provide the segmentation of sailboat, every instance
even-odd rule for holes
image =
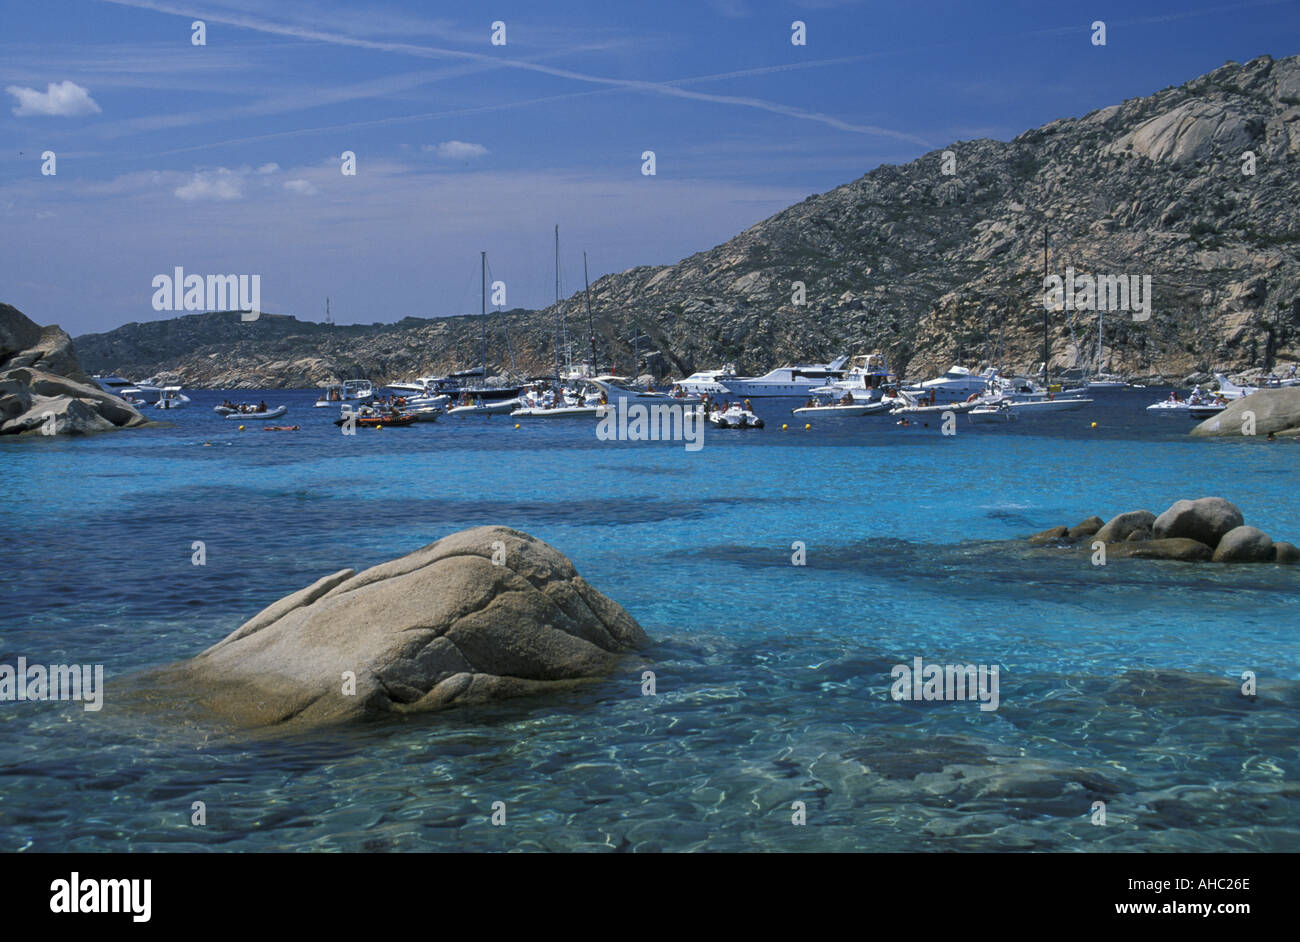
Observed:
[[[482,251],[481,257],[481,364],[478,372],[479,386],[461,385],[458,390],[461,403],[445,410],[448,416],[508,414],[520,405],[518,395],[522,387],[490,387],[486,385],[487,370],[486,365],[486,252]],[[471,376],[474,371],[464,371],[456,376]]]
[[[1101,391],[1127,388],[1129,384],[1119,376],[1102,372],[1103,348],[1103,330],[1104,306],[1098,304],[1098,336],[1096,362],[1096,370],[1086,387],[1088,391]]]
[[[573,388],[564,389],[560,366],[560,353],[564,329],[561,297],[558,224],[555,228],[556,304],[557,312],[555,345],[555,378],[553,388],[542,388],[546,383],[537,384],[536,388],[526,389],[520,396],[520,407],[511,413],[512,417],[523,418],[594,418],[600,414],[599,395],[588,392],[586,384],[580,382]]]

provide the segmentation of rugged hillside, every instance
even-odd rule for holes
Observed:
[[[882,166],[854,182],[806,200],[758,224],[726,243],[667,267],[645,267],[602,278],[592,286],[600,356],[628,370],[633,329],[653,338],[650,367],[662,376],[734,362],[743,370],[762,370],[781,361],[881,348],[910,376],[989,358],[1009,369],[1034,369],[1042,359],[1043,233],[1051,240],[1050,271],[1151,276],[1154,301],[1149,321],[1116,311],[1106,316],[1107,369],[1136,375],[1178,377],[1215,368],[1237,371],[1300,360],[1300,60],[1299,56],[1229,64],[1181,86],[1026,132],[1010,142],[983,140],[953,144],[904,166]],[[478,324],[454,318],[370,328],[331,328],[301,324],[269,345],[197,335],[184,349],[150,344],[151,324],[76,340],[87,366],[136,374],[174,368],[192,385],[307,384],[350,374],[382,380],[475,363]],[[1052,313],[1049,334],[1055,368],[1079,365],[1096,356],[1095,313]],[[511,336],[520,368],[539,372],[552,362],[553,310],[511,317]],[[489,344],[497,367],[509,364],[497,319]],[[567,302],[575,335],[585,339],[579,294]],[[793,282],[806,285],[806,304],[793,303]],[[955,173],[944,174],[944,149],[955,155]],[[1247,150],[1254,154],[1254,174],[1243,173]],[[123,331],[135,331],[130,346],[116,346]],[[244,327],[230,314],[222,330]]]

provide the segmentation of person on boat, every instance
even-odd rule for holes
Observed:
[[[257,411],[263,413],[267,411],[267,407],[264,400],[260,402],[260,403]]]
[[[752,406],[750,401],[747,397],[744,401],[744,407],[745,411],[749,411],[752,412]]]
[[[854,398],[851,392],[846,392],[840,401],[840,405],[850,405],[854,404]]]
[[[804,404],[803,408],[815,408],[817,404],[813,397],[809,397]]]

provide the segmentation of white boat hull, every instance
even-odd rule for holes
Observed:
[[[858,403],[847,405],[840,405],[801,407],[792,410],[792,415],[805,416],[862,416],[885,413],[890,409],[891,403],[876,401],[877,402]]]
[[[231,412],[224,415],[224,418],[228,420],[241,420],[256,421],[278,417],[287,413],[287,407],[282,405],[264,412],[250,413]]]

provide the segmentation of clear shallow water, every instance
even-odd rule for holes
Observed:
[[[1300,539],[1300,510],[1293,495],[1295,443],[1189,441],[1187,421],[1143,413],[1162,390],[1108,394],[1088,410],[992,428],[960,423],[954,438],[873,418],[780,426],[787,403],[761,403],[769,427],[758,432],[707,431],[703,451],[687,453],[680,443],[600,443],[586,424],[473,419],[342,437],[308,392],[247,394],[288,405],[299,432],[241,431],[209,410],[223,395],[197,392],[193,408],[167,415],[177,426],[76,440],[0,441],[0,662],[103,663],[110,687],[99,715],[68,704],[0,703],[0,850],[316,849],[1299,850],[1300,571],[1269,566],[1214,567],[1117,560],[1101,568],[1072,553],[1026,555],[1002,542],[1060,523],[1217,493],[1277,539]],[[112,677],[198,653],[271,602],[328,572],[386,561],[468,525],[514,525],[556,545],[595,586],[624,604],[655,641],[610,679],[573,693],[289,739],[232,740],[114,708]],[[889,667],[921,655],[927,662],[1001,665],[1000,709],[981,713],[973,703],[891,701]],[[1237,695],[1242,670],[1257,672],[1261,694],[1252,702]],[[658,695],[640,696],[641,671],[656,672]],[[1094,800],[1107,802],[1107,826],[1088,823]],[[189,824],[192,801],[207,803],[207,826]],[[492,802],[506,802],[507,826],[489,825]],[[790,824],[793,801],[806,803],[808,826]],[[791,566],[793,541],[807,544],[807,566]],[[207,565],[190,565],[194,540],[206,543]]]

